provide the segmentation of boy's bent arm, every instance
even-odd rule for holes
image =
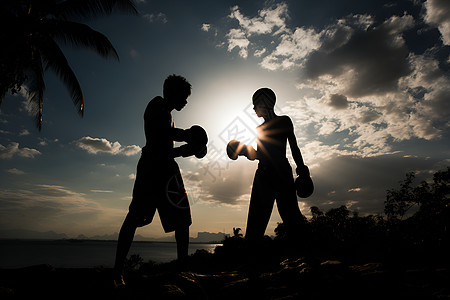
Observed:
[[[187,140],[188,136],[187,130],[186,130],[179,128],[171,128],[171,133],[173,141],[182,142]]]
[[[178,147],[175,147],[173,150],[173,156],[174,158],[179,157],[187,157],[195,154],[195,153],[192,148],[189,145],[185,144]]]
[[[250,145],[249,146],[245,146],[246,148],[246,152],[247,152],[245,156],[250,160],[252,160],[252,161],[256,159],[258,159],[258,154],[256,150]]]

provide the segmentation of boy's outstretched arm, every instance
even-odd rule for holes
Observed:
[[[292,154],[294,160],[297,166],[297,171],[298,169],[298,168],[304,165],[304,162],[302,157],[301,152],[297,144],[297,142],[294,131],[292,121],[288,120],[290,121],[290,128],[288,136],[288,139]]]

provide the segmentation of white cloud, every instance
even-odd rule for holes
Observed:
[[[227,35],[228,41],[228,51],[230,52],[236,47],[240,49],[239,51],[239,55],[243,58],[247,58],[248,54],[248,46],[250,43],[245,34],[241,29],[231,29]]]
[[[444,45],[450,45],[450,1],[446,0],[429,0],[424,3],[424,7],[426,8],[426,12],[424,20],[428,23],[438,28],[441,34]]]
[[[238,6],[231,7],[231,11],[229,18],[238,20],[239,28],[232,28],[226,35],[228,47],[228,51],[230,52],[235,48],[239,48],[239,55],[243,58],[248,58],[248,48],[250,44],[250,37],[266,34],[270,34],[277,35],[285,31],[287,14],[287,3],[280,3],[280,4],[262,9],[258,12],[258,16],[251,18],[243,15],[240,11]],[[255,50],[255,56],[261,56],[266,50]]]
[[[19,143],[15,142],[11,142],[8,146],[4,146],[0,144],[0,158],[9,159],[10,159],[15,155],[17,155],[21,157],[29,158],[33,158],[37,155],[38,155],[42,154],[38,150],[25,147],[23,148],[19,148]]]
[[[324,144],[336,143],[341,150],[346,149],[356,155],[365,157],[392,153],[392,143],[417,138],[429,140],[439,138],[447,127],[450,114],[448,99],[450,92],[450,79],[440,70],[438,61],[426,52],[421,55],[410,53],[402,36],[403,32],[411,28],[415,22],[411,15],[400,16],[393,16],[376,27],[369,27],[372,18],[361,16],[349,16],[326,28],[320,33],[322,45],[304,59],[304,67],[300,69],[303,74],[303,82],[297,86],[302,91],[312,90],[314,96],[304,96],[295,102],[290,102],[290,112],[302,111],[302,117],[296,119],[296,128],[314,128],[316,132],[308,134],[313,138],[325,136],[335,133],[333,141]],[[345,135],[338,134],[345,131]]]
[[[205,23],[203,24],[202,25],[201,29],[206,32],[208,32],[210,30],[211,26],[210,24]]]
[[[233,7],[229,17],[237,20],[239,24],[228,31],[227,38],[228,51],[239,48],[241,57],[246,57],[253,52],[254,57],[259,57],[261,68],[276,71],[297,68],[300,75],[300,95],[297,100],[288,102],[285,112],[293,118],[297,134],[307,162],[318,165],[323,161],[345,155],[360,157],[374,157],[395,153],[395,143],[413,139],[437,140],[449,127],[450,107],[448,103],[450,92],[450,79],[440,68],[432,49],[421,54],[415,54],[408,49],[404,34],[414,28],[416,21],[411,14],[392,15],[379,23],[375,23],[375,17],[365,14],[348,15],[320,29],[312,27],[290,27],[286,25],[288,6],[283,3],[278,5],[264,8],[254,17],[245,16],[237,6]],[[443,13],[450,6],[449,1],[429,1],[425,4],[428,10],[426,17],[429,23],[444,24],[450,17],[450,13]],[[270,22],[267,16],[269,11],[276,17]],[[442,25],[439,29],[444,32]]]
[[[266,69],[272,70],[283,69],[288,69],[294,66],[299,66],[305,57],[320,46],[320,35],[312,28],[304,29],[306,28],[296,28],[294,32],[289,31],[283,34],[280,42],[273,52],[263,58],[261,66]]]
[[[114,155],[120,154],[130,156],[137,154],[141,151],[140,147],[136,145],[127,146],[123,148],[120,143],[116,141],[115,143],[110,142],[106,139],[102,138],[94,138],[87,136],[75,141],[75,144],[79,147],[87,151],[92,154],[97,154],[98,152],[107,153]]]
[[[135,145],[130,145],[125,147],[120,150],[120,154],[127,155],[125,156],[130,156],[138,154],[142,149],[139,146]]]
[[[245,16],[239,11],[239,7],[235,6],[231,9],[230,18],[238,20],[239,24],[248,35],[259,34],[265,34],[272,33],[273,29],[278,29],[277,33],[282,32],[285,27],[285,23],[287,16],[287,3],[280,3],[278,5],[266,8],[259,11],[257,16],[253,18],[249,18]]]
[[[15,175],[24,175],[25,173],[25,172],[20,170],[16,168],[13,168],[6,171],[9,173]]]
[[[254,55],[256,57],[260,57],[266,52],[266,48],[264,48],[260,50],[255,50]]]

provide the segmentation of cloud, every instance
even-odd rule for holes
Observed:
[[[238,6],[231,7],[231,12],[229,18],[238,20],[239,24],[244,30],[248,35],[255,35],[272,33],[273,29],[277,29],[277,33],[282,32],[285,28],[285,23],[287,16],[287,10],[288,8],[286,3],[279,3],[277,5],[265,8],[259,11],[257,16],[253,18],[249,18],[243,15],[240,11]]]
[[[426,13],[424,18],[425,22],[429,23],[429,24],[438,28],[442,36],[442,40],[445,45],[450,45],[450,2],[447,0],[427,0],[424,4],[425,10],[426,8]]]
[[[321,167],[310,168],[312,177],[315,184],[315,190],[313,195],[309,198],[299,200],[305,203],[305,207],[317,206],[324,210],[338,207],[342,205],[346,205],[352,209],[367,214],[373,214],[382,213],[384,208],[384,201],[386,198],[386,190],[394,188],[399,188],[399,183],[403,181],[407,172],[414,171],[417,175],[414,184],[420,183],[423,180],[430,179],[434,173],[442,168],[442,164],[439,160],[421,157],[404,157],[400,154],[391,154],[364,158],[348,155],[344,155],[326,160],[322,161]]]
[[[225,166],[214,180],[198,180],[203,177],[199,177],[197,173],[182,175],[186,180],[186,185],[188,187],[188,197],[189,195],[189,190],[195,194],[196,201],[232,206],[248,205],[248,201],[250,200],[250,192],[256,164],[242,159],[230,163],[226,168]]]
[[[248,54],[248,46],[250,43],[245,34],[243,30],[239,29],[231,29],[227,35],[228,41],[228,51],[230,52],[236,47],[240,49],[239,51],[239,55],[243,58],[247,58]]]
[[[260,50],[255,50],[254,55],[256,57],[261,57],[266,51],[266,49],[264,48]]]
[[[77,192],[62,185],[44,184],[30,185],[24,184],[21,188],[17,189],[12,188],[4,189],[0,189],[0,226],[3,228],[17,228],[30,229],[42,231],[59,229],[67,233],[73,232],[77,233],[89,231],[103,223],[105,219],[110,219],[116,212],[108,208],[102,207],[97,203],[87,198],[85,194]],[[118,218],[115,222],[120,222]]]
[[[210,30],[211,26],[211,24],[203,23],[201,28],[203,31],[208,32]]]
[[[299,90],[304,94],[291,109],[304,108],[302,120],[296,123],[296,127],[313,127],[320,136],[338,132],[346,132],[351,136],[347,140],[337,141],[348,146],[355,147],[363,153],[372,155],[376,149],[386,149],[379,154],[385,154],[389,149],[389,143],[418,138],[429,140],[439,138],[447,128],[450,111],[448,104],[448,96],[450,92],[450,79],[440,68],[439,62],[433,54],[437,50],[430,49],[421,54],[416,54],[410,51],[404,37],[405,32],[410,32],[419,21],[409,14],[393,15],[381,21],[376,21],[376,16],[364,14],[352,14],[338,19],[319,30],[313,27],[297,27],[291,28],[285,24],[288,17],[288,6],[284,2],[277,5],[267,6],[260,10],[256,16],[250,17],[243,15],[238,6],[232,8],[229,17],[238,21],[238,25],[228,30],[226,37],[229,52],[238,47],[240,57],[247,58],[251,53],[260,60],[260,66],[265,69],[276,71],[297,68],[300,74]],[[445,13],[449,6],[448,1],[429,1],[424,5],[428,8],[425,20],[434,24],[444,24],[450,17]]]
[[[371,95],[382,95],[397,90],[399,79],[411,73],[411,69],[408,59],[408,50],[401,35],[403,31],[412,27],[414,23],[412,16],[405,15],[400,17],[393,16],[377,27],[364,29],[367,18],[361,17],[357,19],[348,17],[339,21],[322,32],[322,45],[307,58],[304,67],[305,76],[307,80],[321,80],[328,83],[345,82],[344,88],[341,92],[346,96],[359,97]],[[345,40],[341,36],[343,31],[347,32]]]
[[[30,133],[27,129],[23,129],[19,134],[19,136],[25,136],[30,134]]]
[[[0,144],[0,158],[6,159],[10,159],[14,156],[17,155],[21,157],[29,158],[33,158],[37,155],[38,155],[42,154],[38,150],[24,147],[25,148],[19,148],[19,143],[15,142],[11,142],[8,146],[4,146]]]
[[[120,150],[120,154],[127,155],[125,156],[130,156],[138,154],[142,149],[139,146],[135,145],[130,145],[132,146],[127,146],[123,148]]]
[[[6,171],[9,173],[15,175],[24,175],[25,173],[25,172],[20,170],[16,168],[13,168]]]
[[[327,26],[321,31],[311,35],[319,38],[316,49],[307,50],[297,57],[292,55],[278,56],[278,60],[270,60],[284,42],[282,39],[275,49],[261,60],[261,67],[273,70],[282,70],[293,66],[297,67],[301,75],[301,81],[298,85],[299,90],[305,94],[296,101],[291,102],[288,111],[294,114],[301,110],[302,115],[294,121],[297,128],[314,128],[314,132],[308,131],[305,135],[315,139],[333,134],[334,140],[329,140],[321,146],[328,146],[333,141],[341,151],[362,156],[383,155],[391,152],[393,142],[397,142],[417,138],[428,140],[439,138],[448,126],[450,111],[447,100],[450,93],[450,78],[439,68],[439,62],[433,56],[431,51],[419,55],[410,52],[403,37],[404,32],[413,28],[415,21],[411,15],[405,14],[401,16],[391,16],[376,26],[373,17],[366,15],[352,15],[339,19],[333,24]],[[285,47],[297,53],[295,43]],[[288,27],[285,34],[291,32]]]
[[[151,23],[159,22],[164,24],[168,22],[167,18],[165,14],[161,12],[157,13],[145,14],[142,15],[144,19]]]
[[[37,207],[41,212],[46,210],[48,214],[64,212],[70,214],[74,214],[82,212],[87,212],[97,206],[97,205],[91,202],[87,201],[84,194],[73,191],[65,187],[57,185],[40,184],[22,188],[24,189],[12,189],[0,190],[0,199],[3,199],[0,203],[0,211],[5,211],[6,209],[31,210]]]
[[[250,18],[241,13],[238,6],[231,7],[231,12],[229,18],[237,20],[240,28],[231,28],[226,35],[228,47],[228,51],[230,52],[235,48],[239,48],[239,55],[243,58],[248,58],[248,48],[250,44],[250,38],[256,36],[261,35],[272,34],[276,35],[285,31],[287,15],[287,3],[279,3],[279,4],[265,8],[259,11],[257,16]],[[261,56],[262,51],[257,49],[256,56]]]
[[[114,155],[120,154],[128,156],[134,155],[140,152],[141,148],[137,145],[133,145],[124,147],[117,141],[113,143],[103,138],[94,138],[87,136],[75,141],[74,141],[77,146],[85,150],[89,153],[93,154],[97,154],[98,152],[107,153]]]
[[[264,57],[260,65],[264,68],[269,70],[288,69],[295,66],[299,66],[305,57],[320,46],[320,35],[312,28],[296,28],[294,32],[288,31],[281,35],[281,40],[273,52]]]
[[[348,104],[347,97],[343,95],[337,94],[331,94],[330,96],[330,100],[328,104],[330,106],[336,109],[344,109],[348,107]]]

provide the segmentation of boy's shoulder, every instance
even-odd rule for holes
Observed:
[[[161,96],[157,96],[155,97],[149,101],[148,106],[149,107],[155,108],[159,107],[163,108],[165,103],[164,100]]]
[[[160,96],[156,96],[158,97],[154,97],[152,100],[151,99],[147,105],[145,112],[145,115],[147,115],[155,113],[160,113],[160,111],[164,109],[165,105],[164,99]]]
[[[291,119],[288,115],[282,115],[278,117],[281,119],[279,120],[288,121],[289,121],[290,123]]]
[[[294,126],[290,117],[286,115],[281,115],[283,116],[278,116],[271,120],[262,124],[259,125],[255,128],[258,130],[267,130],[267,129],[276,127],[277,128],[291,128]]]
[[[282,121],[282,124],[286,124],[285,125],[290,127],[293,126],[292,121],[290,117],[286,115],[281,115],[283,116],[279,116],[280,120],[281,123]]]

